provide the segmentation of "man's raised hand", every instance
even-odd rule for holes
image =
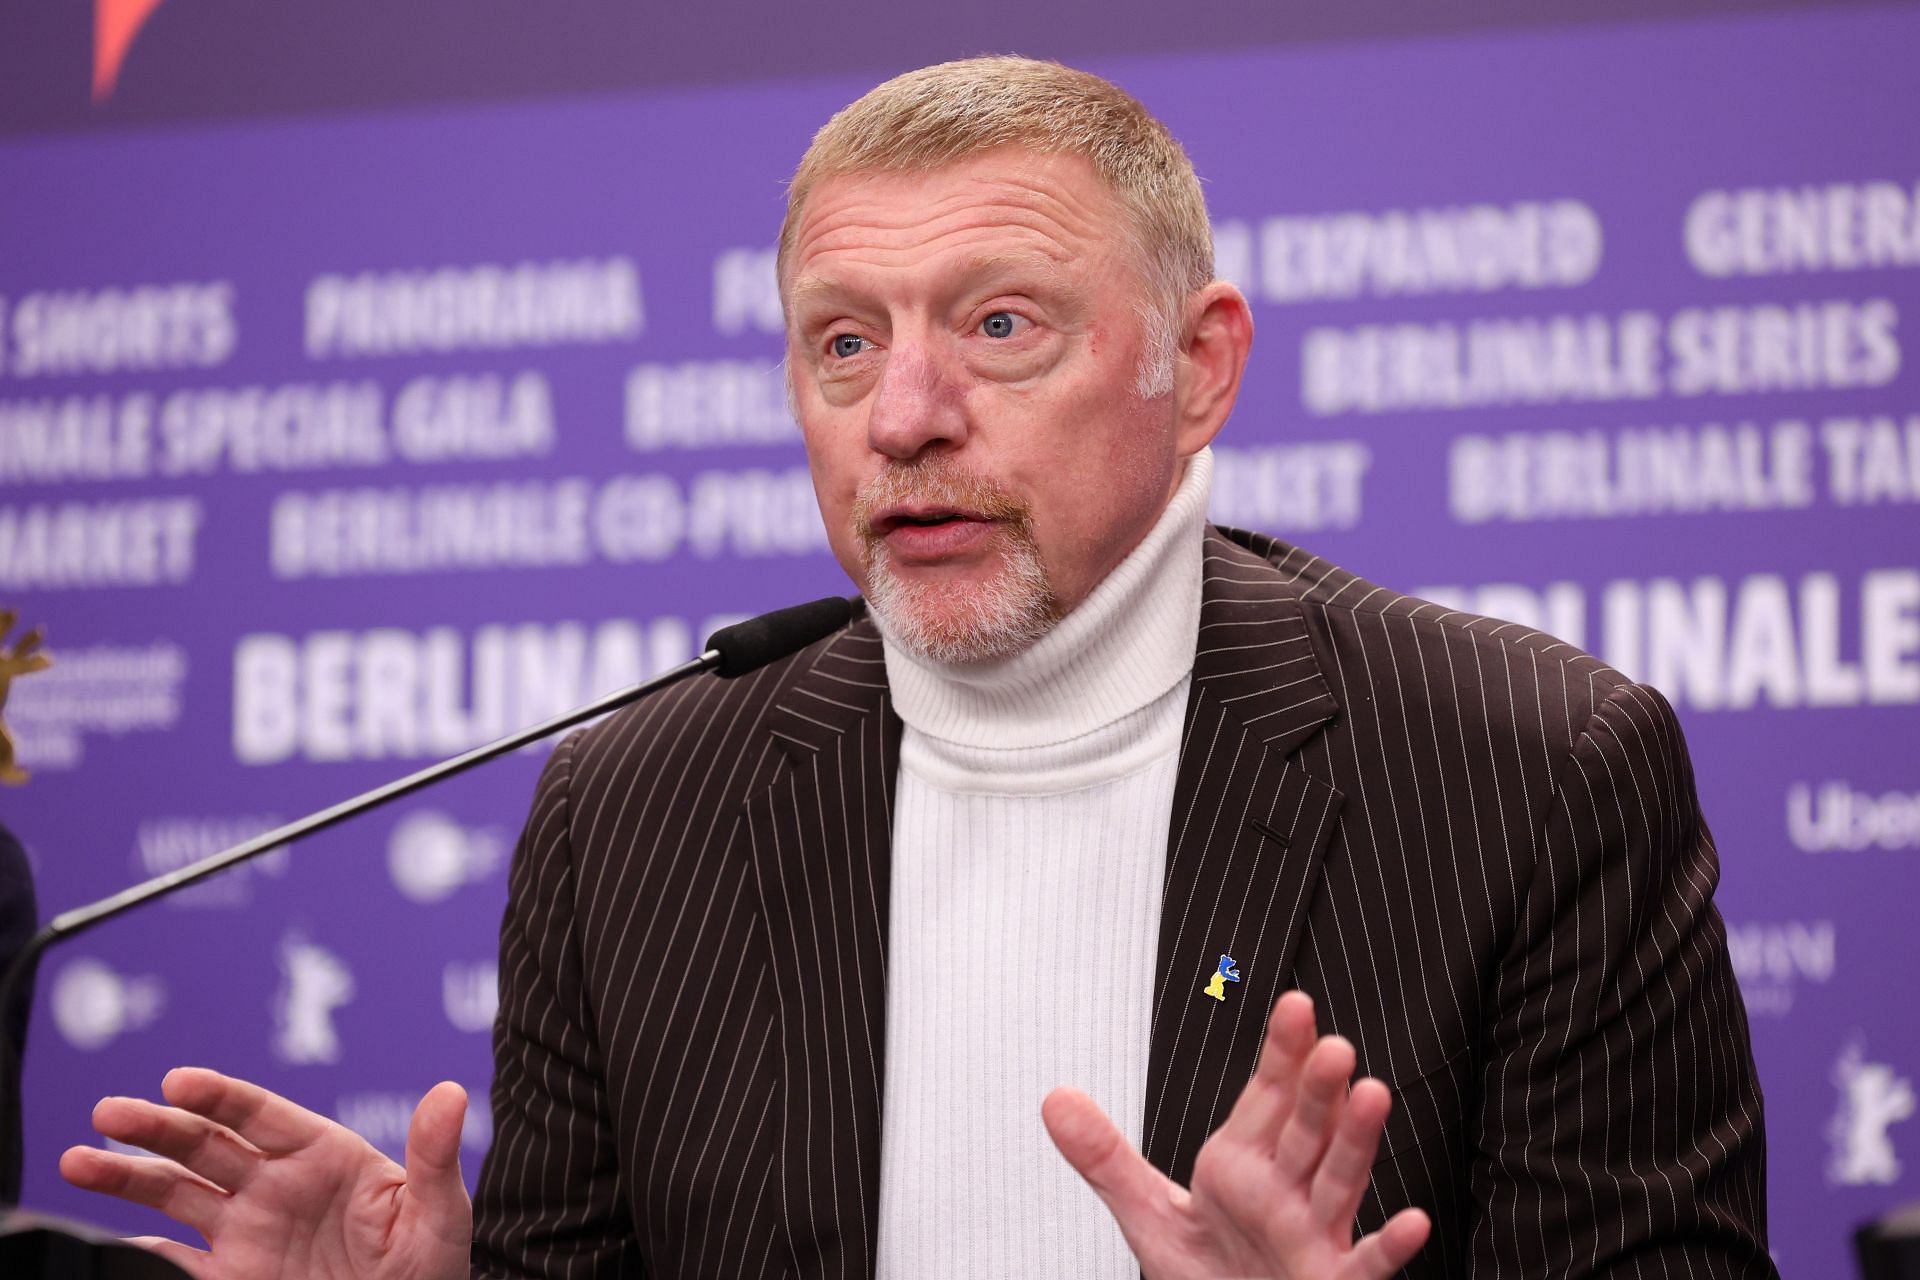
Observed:
[[[104,1098],[93,1111],[94,1128],[109,1138],[155,1153],[150,1158],[82,1146],[70,1148],[59,1162],[62,1175],[77,1186],[155,1208],[205,1237],[205,1250],[154,1236],[135,1241],[167,1257],[198,1280],[345,1280],[451,1280],[468,1275],[472,1208],[457,1164],[466,1097],[458,1085],[445,1081],[428,1092],[411,1119],[404,1169],[348,1129],[257,1086],[206,1069],[182,1068],[168,1073],[161,1088],[170,1107],[135,1098]]]
[[[1190,1191],[1167,1179],[1135,1149],[1093,1101],[1075,1089],[1055,1089],[1042,1106],[1047,1129],[1064,1157],[1104,1200],[1149,1280],[1384,1280],[1413,1259],[1429,1234],[1426,1214],[1411,1208],[1392,1217],[1379,1232],[1354,1241],[1354,1222],[1392,1100],[1385,1084],[1369,1078],[1347,1087],[1356,1062],[1353,1047],[1341,1037],[1316,1037],[1311,1000],[1292,991],[1275,1004],[1257,1069],[1225,1122],[1198,1152]]]

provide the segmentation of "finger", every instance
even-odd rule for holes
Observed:
[[[212,1254],[163,1237],[142,1236],[125,1238],[125,1242],[158,1254],[171,1262],[196,1280],[209,1274],[208,1270],[212,1262]]]
[[[1293,1106],[1300,1073],[1315,1042],[1315,1025],[1312,999],[1303,992],[1290,991],[1280,997],[1271,1014],[1255,1072],[1237,1100],[1221,1131],[1264,1152],[1270,1151]]]
[[[1343,1115],[1312,1180],[1309,1201],[1310,1210],[1315,1220],[1330,1230],[1344,1228],[1349,1231],[1369,1180],[1371,1168],[1391,1106],[1391,1093],[1379,1080],[1365,1079],[1352,1086]]]
[[[326,1119],[256,1085],[204,1068],[175,1068],[163,1079],[162,1094],[174,1105],[226,1127],[266,1154],[282,1155],[303,1149],[324,1136],[330,1124]]]
[[[1427,1215],[1419,1209],[1406,1209],[1395,1215],[1380,1230],[1361,1239],[1350,1254],[1350,1266],[1365,1280],[1387,1280],[1407,1266],[1418,1253],[1430,1234],[1431,1224]]]
[[[174,1161],[218,1187],[230,1192],[240,1189],[257,1170],[262,1159],[261,1153],[234,1133],[194,1113],[135,1098],[111,1097],[98,1102],[91,1117],[96,1130],[105,1136]]]
[[[464,1246],[471,1239],[471,1208],[459,1162],[462,1125],[468,1102],[465,1090],[454,1082],[441,1082],[428,1092],[414,1112],[408,1134],[405,1161],[410,1202],[416,1204],[428,1229],[442,1238]]]
[[[226,1194],[173,1162],[157,1157],[139,1157],[82,1146],[70,1148],[62,1155],[59,1166],[62,1176],[75,1186],[148,1206],[210,1237],[219,1216],[228,1201]]]
[[[1347,1082],[1355,1067],[1355,1053],[1351,1044],[1340,1036],[1322,1037],[1308,1057],[1293,1110],[1283,1126],[1275,1148],[1275,1165],[1282,1176],[1304,1185],[1314,1174],[1346,1104]]]
[[[1151,1229],[1151,1222],[1165,1212],[1177,1187],[1141,1156],[1095,1102],[1079,1090],[1065,1087],[1053,1090],[1042,1103],[1042,1117],[1052,1141],[1070,1165],[1100,1196],[1130,1240]]]

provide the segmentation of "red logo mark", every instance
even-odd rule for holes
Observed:
[[[93,82],[93,100],[100,103],[112,95],[119,73],[132,43],[144,24],[162,0],[96,0]]]

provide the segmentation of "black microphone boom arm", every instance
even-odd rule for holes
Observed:
[[[53,940],[77,934],[152,899],[166,895],[283,845],[326,829],[570,727],[619,708],[655,690],[717,666],[721,657],[710,649],[690,661],[650,679],[372,789],[179,868],[130,887],[100,901],[60,913],[41,931]]]
[[[0,1008],[6,1008],[19,981],[33,970],[41,953],[55,942],[71,937],[147,902],[172,893],[275,848],[326,829],[570,727],[606,714],[678,681],[711,670],[729,678],[749,672],[796,651],[846,625],[853,610],[848,599],[829,597],[760,615],[714,633],[700,656],[654,677],[348,799],[182,867],[136,884],[105,899],[60,913],[29,940],[0,980]]]

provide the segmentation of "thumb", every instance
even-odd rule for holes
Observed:
[[[1053,1090],[1042,1103],[1042,1118],[1054,1144],[1066,1160],[1101,1197],[1130,1240],[1141,1218],[1168,1204],[1172,1183],[1135,1150],[1098,1104],[1078,1089],[1064,1087]]]
[[[459,1084],[445,1080],[431,1088],[415,1110],[409,1128],[405,1158],[408,1193],[437,1235],[451,1233],[464,1242],[470,1230],[470,1203],[460,1169],[459,1156],[462,1126],[467,1106],[467,1094]]]

